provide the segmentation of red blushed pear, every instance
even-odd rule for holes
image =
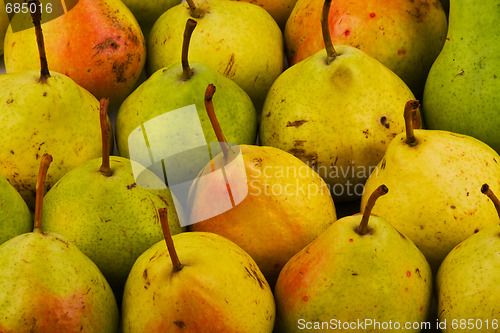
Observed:
[[[68,76],[99,99],[105,97],[110,98],[112,108],[119,106],[133,89],[144,67],[146,56],[145,40],[141,30],[135,18],[127,7],[119,0],[79,0],[77,5],[63,15],[43,24],[43,28],[46,39],[47,57],[52,70]],[[28,29],[15,32],[9,27],[5,37],[5,47],[4,54],[7,73],[37,69],[39,67],[36,43],[32,29]],[[27,20],[30,16],[22,15],[15,15],[13,20]],[[12,26],[21,25],[21,22],[13,21]]]
[[[18,236],[0,245],[0,332],[11,333],[23,333],[28,332],[51,333],[96,332],[111,333],[118,332],[118,307],[111,288],[102,274],[92,261],[81,252],[75,245],[56,234],[43,232],[42,223],[42,206],[47,170],[53,159],[50,155],[44,154],[41,159],[37,184],[37,194],[33,232]]]
[[[362,216],[359,214],[339,219],[314,241],[288,261],[280,274],[275,287],[275,296],[277,304],[277,324],[280,331],[290,333],[303,331],[300,325],[301,319],[305,322],[317,322],[313,328],[327,330],[321,322],[348,322],[369,319],[385,322],[421,322],[426,320],[432,294],[432,277],[430,267],[423,255],[409,238],[399,232],[382,218],[370,214],[377,199],[390,191],[384,184],[372,193],[367,208]],[[409,332],[420,332],[417,328]],[[387,330],[387,332],[397,332],[397,330]],[[365,332],[372,332],[370,327]]]
[[[427,74],[440,51],[444,43],[447,30],[447,22],[445,13],[439,0],[395,0],[385,1],[369,0],[365,1],[335,0],[330,12],[329,26],[334,45],[347,45],[358,48],[388,67],[405,81],[415,94],[420,94],[423,90]],[[284,34],[289,63],[293,65],[303,60],[324,48],[321,32],[320,17],[323,0],[298,0],[287,22]]]
[[[209,84],[205,98],[206,108],[223,151],[212,160],[202,171],[191,187],[189,194],[191,231],[214,232],[231,240],[248,252],[257,263],[271,286],[273,286],[282,267],[290,258],[313,240],[337,219],[334,203],[326,184],[316,172],[303,162],[291,154],[276,148],[250,145],[228,146],[218,124],[211,101],[215,88]]]
[[[122,306],[122,325],[124,333],[202,332],[214,332],[269,333],[273,331],[275,316],[275,304],[271,289],[253,259],[237,245],[223,237],[212,233],[189,232],[172,236],[169,229],[166,209],[159,209],[161,223],[163,227],[165,240],[159,242],[146,251],[138,258],[129,275],[125,288]]]

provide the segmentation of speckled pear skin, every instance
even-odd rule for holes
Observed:
[[[74,245],[59,235],[36,231],[18,236],[0,245],[0,333],[26,333],[30,332],[47,333],[74,333],[79,332],[112,333],[118,332],[119,312],[113,292],[105,278],[93,262]]]
[[[476,232],[497,222],[497,212],[487,197],[480,192],[481,185],[487,182],[495,193],[500,193],[500,156],[489,146],[471,137],[444,131],[428,130],[415,130],[414,134],[419,143],[414,147],[406,145],[406,134],[401,134],[395,138],[389,146],[384,157],[367,181],[361,203],[361,208],[363,212],[370,193],[380,185],[385,184],[391,189],[388,194],[379,199],[372,212],[384,218],[406,235],[411,238],[424,254],[435,272],[441,262],[450,250],[459,243]]]
[[[178,138],[175,142],[169,142],[173,150],[187,146],[199,138],[195,128],[190,132],[186,127],[202,126],[206,144],[218,142],[205,108],[204,96],[208,85],[212,84],[217,88],[213,98],[214,109],[222,130],[228,142],[236,144],[254,144],[257,136],[257,113],[249,96],[236,84],[231,80],[221,75],[206,65],[199,63],[190,63],[194,75],[186,81],[183,77],[179,52],[178,60],[176,64],[156,72],[127,98],[118,111],[116,122],[116,130],[117,144],[120,155],[132,159],[137,158],[129,154],[129,134],[143,123],[167,113],[195,103],[198,114],[199,122],[182,128],[172,126],[165,128],[160,128],[154,133],[147,133],[151,146],[160,145],[165,146],[165,131],[170,136]],[[191,154],[178,162],[183,166],[169,169],[174,172],[178,171],[179,174],[168,173],[168,178],[173,179],[194,179],[209,160],[206,153],[202,156]],[[149,160],[148,152],[144,152],[143,160]],[[159,155],[157,159],[164,157]]]
[[[499,332],[500,304],[500,254],[500,222],[498,218],[491,221],[497,224],[478,232],[457,245],[444,259],[439,269],[436,280],[436,285],[438,301],[438,313],[440,322],[445,320],[449,323],[455,318],[459,324],[461,319],[474,319],[474,328],[479,328],[478,319],[482,324],[480,332]],[[452,330],[449,324],[444,332],[470,332],[470,329],[460,330]]]
[[[182,231],[170,191],[140,188],[135,182],[131,167],[131,161],[121,157],[113,156],[109,159],[113,175],[109,177],[103,176],[99,170],[101,159],[94,159],[73,170],[60,180],[45,196],[43,213],[44,229],[48,232],[58,233],[77,245],[83,253],[95,262],[109,282],[119,299],[128,274],[134,262],[141,253],[164,237],[158,215],[158,208],[168,208],[169,222],[172,234],[176,234]],[[152,175],[152,182],[160,183],[159,179]]]
[[[172,262],[167,249],[165,241],[160,241],[142,254],[133,266],[126,284],[122,306],[122,325],[124,333],[204,332],[272,333],[275,320],[275,303],[271,289],[254,260],[243,250],[234,243],[217,234],[201,232],[186,232],[172,237],[180,262],[185,266],[178,272],[172,272]]]
[[[3,0],[0,0],[0,56],[3,55],[4,41],[5,34],[9,23],[9,18],[6,12],[5,7]]]
[[[327,53],[324,49],[286,70],[274,83],[269,92],[263,108],[260,126],[260,144],[277,147],[296,156],[316,170],[329,186],[336,202],[357,200],[362,195],[362,186],[369,174],[381,159],[391,140],[405,129],[402,115],[406,101],[414,99],[414,95],[405,83],[395,74],[386,67],[360,50],[347,46],[335,46],[338,56],[327,66],[326,61]]]
[[[500,53],[498,49],[500,42],[500,3],[496,0],[483,1],[479,4],[473,0],[450,0],[450,8],[448,36],[440,53],[430,71],[425,86],[422,107],[424,111],[425,121],[429,129],[445,130],[472,136],[486,143],[500,153],[500,94]]]
[[[186,1],[166,11],[157,21],[150,32],[148,41],[147,66],[148,72],[152,74],[157,70],[179,62],[181,53],[183,34],[186,22],[190,18],[194,19],[199,23],[191,38],[189,56],[190,61],[203,63],[237,83],[252,99],[256,108],[260,110],[266,95],[273,82],[283,70],[283,62],[284,52],[282,32],[272,16],[262,8],[253,4],[239,1],[209,0],[195,0],[195,4],[199,10],[203,12],[203,16],[199,18],[192,17]]]
[[[40,71],[0,74],[0,143],[0,172],[16,189],[26,201],[30,209],[34,209],[35,188],[41,156],[45,153],[50,153],[54,160],[47,176],[48,189],[52,186],[68,171],[91,159],[102,156],[102,142],[93,139],[101,136],[99,113],[99,101],[87,91],[79,86],[67,76],[51,71],[46,83],[39,83]]]
[[[29,209],[23,199],[4,177],[0,174],[0,245],[6,241],[19,235],[29,232],[33,229],[33,220]]]
[[[277,307],[277,325],[282,333],[304,332],[298,325],[300,319],[310,322],[317,321],[329,323],[331,319],[347,322],[369,319],[380,322],[398,322],[402,325],[407,322],[421,322],[426,320],[432,295],[432,276],[430,266],[423,255],[409,238],[400,233],[385,220],[375,216],[371,216],[368,223],[369,232],[365,235],[359,235],[356,230],[360,223],[362,216],[358,214],[340,219],[310,244],[292,258],[281,271],[275,289],[275,295]],[[366,326],[352,331],[361,332],[382,332],[372,327]],[[316,332],[329,332],[333,329],[324,328]],[[400,332],[400,330],[388,330],[383,332]],[[407,330],[412,333],[420,330]]]

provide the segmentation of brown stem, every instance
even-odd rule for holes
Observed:
[[[205,107],[215,133],[222,150],[225,160],[231,155],[229,154],[234,154],[234,152],[229,145],[223,133],[215,113],[212,100],[214,94],[216,90],[216,88],[213,84],[209,84],[206,90],[205,95]]]
[[[36,186],[36,199],[35,203],[34,224],[34,231],[39,232],[43,232],[42,227],[42,210],[44,193],[45,187],[45,183],[48,169],[53,159],[51,155],[48,154],[44,154],[41,159],[37,181]]]
[[[177,272],[181,270],[183,266],[179,259],[176,251],[174,245],[173,241],[168,222],[168,210],[165,208],[159,208],[158,210],[160,217],[161,224],[163,231],[164,236],[168,251],[169,252],[173,267],[173,272]]]
[[[416,146],[418,144],[418,140],[414,137],[413,117],[414,119],[413,114],[415,113],[419,106],[419,101],[415,100],[411,100],[406,103],[404,111],[404,115],[406,132],[406,144],[412,147]]]
[[[322,11],[321,22],[323,38],[327,54],[327,58],[326,63],[329,64],[338,56],[332,42],[329,26],[328,20],[331,4],[331,0],[325,0]]]
[[[191,18],[187,20],[184,33],[181,59],[183,71],[183,79],[186,81],[190,79],[193,75],[193,71],[189,65],[188,58],[189,46],[192,34],[197,24],[197,22]]]
[[[368,221],[375,203],[378,198],[388,193],[388,189],[386,185],[380,185],[371,195],[369,199],[365,208],[361,222],[357,229],[357,233],[360,235],[364,235],[367,234],[368,230]]]
[[[107,120],[107,114],[109,102],[109,98],[101,98],[100,103],[100,120],[102,143],[102,163],[100,168],[100,172],[105,176],[108,177],[112,175],[112,171],[110,167],[110,153],[109,134],[109,130]]]
[[[190,15],[195,18],[199,18],[203,16],[202,15],[203,13],[198,9],[193,1],[194,0],[186,0],[187,3],[189,7],[190,11]]]
[[[35,27],[35,31],[37,42],[39,54],[41,69],[41,75],[39,81],[40,82],[45,84],[50,76],[44,43],[44,39],[41,26],[41,10],[40,4],[38,0],[28,1],[28,8],[32,8],[31,4],[35,4],[35,11],[31,13],[32,21]]]
[[[489,197],[490,199],[494,204],[498,214],[498,215],[500,219],[500,201],[490,188],[488,184],[483,184],[481,188],[481,192]]]

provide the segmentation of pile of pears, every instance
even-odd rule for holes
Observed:
[[[433,0],[402,0],[395,2],[331,0],[66,0],[57,5],[46,0],[0,1],[0,299],[0,332],[274,332],[328,331],[391,332],[500,332],[500,56],[499,1]]]

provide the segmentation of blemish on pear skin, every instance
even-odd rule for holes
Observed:
[[[406,54],[406,50],[402,49],[399,49],[397,52],[398,55],[402,55],[401,56]]]
[[[302,297],[303,301],[307,302],[308,301],[308,297],[306,296],[304,296]]]
[[[134,182],[133,184],[129,185],[127,185],[127,189],[129,190],[136,187],[138,185]]]
[[[351,238],[350,240],[349,238],[349,242],[351,242],[351,243],[355,241]]]
[[[369,14],[370,18],[373,18],[377,15],[375,13],[371,13]]]
[[[299,120],[292,122],[288,121],[286,125],[286,127],[293,127],[297,128],[303,125],[303,124],[309,122],[306,120]]]
[[[381,117],[380,121],[382,125],[386,127],[388,129],[390,128],[390,124],[388,123],[387,122],[387,117],[383,116],[384,117]]]
[[[343,35],[347,37],[348,36],[351,34],[351,31],[347,29],[346,29],[343,34]]]
[[[5,102],[8,104],[10,104],[14,102],[14,100],[13,99],[9,99]]]
[[[411,277],[411,272],[408,270],[406,273],[407,277]]]
[[[174,324],[180,328],[182,329],[186,327],[184,322],[182,321],[174,321]]]

